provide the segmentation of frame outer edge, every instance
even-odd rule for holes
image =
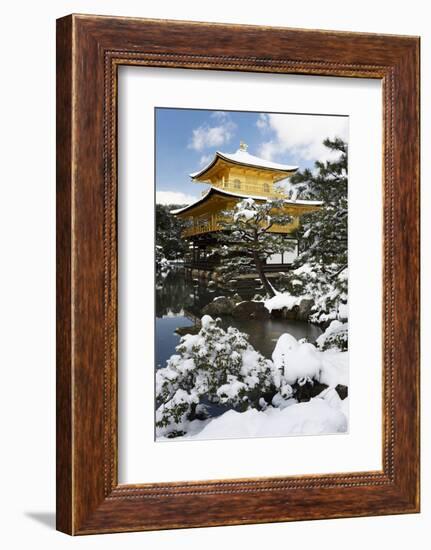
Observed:
[[[397,164],[396,196],[395,207],[397,223],[395,225],[395,291],[396,311],[403,313],[395,316],[394,324],[403,345],[395,347],[399,357],[396,362],[398,366],[402,363],[407,364],[406,368],[397,371],[398,398],[402,400],[402,407],[398,407],[395,415],[399,440],[398,444],[403,451],[398,456],[397,471],[403,474],[400,480],[400,488],[412,512],[420,512],[420,318],[420,129],[420,38],[415,38],[407,54],[401,58],[396,70],[397,74],[397,100],[395,118],[396,143],[395,154],[405,162]]]
[[[91,241],[86,249],[81,240],[86,237],[82,223],[86,224],[85,210],[91,205],[96,208],[95,217],[99,221],[99,194],[86,182],[99,173],[99,168],[93,166],[86,173],[77,162],[89,163],[100,142],[84,151],[82,140],[91,138],[93,130],[99,141],[98,129],[100,112],[99,89],[90,90],[79,79],[91,63],[100,62],[104,50],[110,49],[105,40],[121,42],[115,18],[105,19],[103,25],[95,24],[93,16],[69,16],[57,21],[57,193],[57,250],[58,254],[57,295],[57,361],[57,528],[69,534],[81,534],[101,532],[248,523],[305,519],[301,514],[287,517],[273,516],[262,518],[247,516],[228,521],[223,511],[223,518],[214,520],[204,515],[199,521],[186,522],[180,509],[193,493],[174,501],[170,497],[154,522],[147,516],[126,520],[130,504],[129,513],[155,513],[153,506],[143,504],[126,495],[115,502],[106,493],[106,479],[104,498],[101,476],[102,468],[97,461],[103,454],[100,444],[100,431],[91,415],[100,408],[100,401],[90,402],[87,387],[94,389],[100,378],[96,356],[81,350],[81,345],[95,347],[99,358],[100,345],[93,341],[95,326],[74,326],[73,315],[77,322],[88,320],[87,313],[100,315],[96,296],[88,296],[90,287],[82,282],[88,274],[93,281],[100,281],[99,272],[88,273],[90,253],[96,251],[99,257],[100,250],[94,238],[100,231],[91,225]],[[414,446],[406,454],[407,475],[401,471],[401,485],[388,487],[385,494],[370,489],[369,495],[383,500],[373,510],[345,510],[339,514],[318,514],[314,517],[338,517],[413,512],[412,500],[418,500],[418,491],[412,487],[418,483],[418,461],[417,416],[413,421],[403,410],[401,415],[408,428],[407,438]],[[419,41],[406,36],[399,45],[399,38],[387,36],[391,60],[386,66],[394,65],[394,57],[409,50],[409,59],[417,61]],[[418,154],[406,155],[408,168],[414,172],[412,190],[414,202],[418,200]],[[405,277],[418,286],[418,274],[415,254],[412,267],[405,266]],[[404,87],[418,99],[416,67],[412,69],[409,82]],[[417,131],[418,113],[407,107],[407,112],[413,119],[409,126],[412,137]],[[414,298],[407,309],[413,324],[419,321]],[[94,113],[96,118],[80,120],[93,101],[97,108]],[[95,88],[101,85],[100,66],[91,66],[95,71]],[[416,251],[418,228],[416,224],[413,236],[406,238]],[[109,414],[102,425],[105,435],[116,428],[109,423]],[[412,412],[417,413],[419,396],[415,393],[410,402]],[[418,375],[418,356],[414,353],[411,367]],[[352,70],[352,76],[368,76],[366,71]],[[134,43],[134,48],[144,48],[146,38]],[[365,60],[367,52],[371,55],[369,43],[360,54]],[[411,216],[419,202],[415,202],[408,211]],[[405,297],[405,285],[398,286],[401,295]],[[80,115],[74,123],[75,106]],[[331,66],[326,73],[335,75],[335,70]],[[416,324],[410,333],[417,338]],[[72,348],[74,340],[77,352],[74,358]],[[417,379],[413,386],[413,393],[418,391]],[[74,395],[74,373],[76,373],[76,391]],[[392,506],[384,498],[394,498]],[[416,340],[410,344],[410,349],[418,345]],[[167,22],[152,22],[161,27]],[[400,120],[395,127],[401,133]],[[162,519],[163,512],[172,516]],[[342,493],[358,493],[352,489]],[[89,460],[96,460],[89,469]],[[378,38],[370,35],[371,43]],[[238,502],[241,496],[232,495]],[[396,166],[400,170],[400,157]],[[74,267],[74,257],[79,260]],[[154,43],[160,44],[157,36]],[[401,493],[392,493],[397,488]],[[406,214],[407,221],[413,219]],[[403,239],[399,238],[397,248]],[[397,257],[398,263],[404,258]],[[160,47],[165,47],[162,39]],[[312,514],[306,518],[314,519]],[[127,23],[122,31],[127,30]]]
[[[57,149],[56,158],[56,292],[56,529],[71,535],[74,531],[73,518],[74,504],[73,499],[73,412],[72,393],[73,389],[72,340],[72,199],[73,134],[72,121],[73,97],[73,50],[73,16],[68,16],[57,20],[56,27],[56,144]]]

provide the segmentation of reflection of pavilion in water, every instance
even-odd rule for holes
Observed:
[[[213,299],[218,289],[210,289],[205,285],[199,285],[198,282],[185,277],[184,268],[175,268],[170,271],[157,278],[156,285],[156,317],[160,318],[165,317],[186,317],[193,321],[200,316],[202,308]],[[226,295],[226,290],[222,292]]]
[[[159,279],[156,289],[156,315],[160,332],[157,337],[163,341],[160,353],[167,358],[175,352],[175,346],[179,344],[180,335],[197,331],[200,327],[200,321],[202,308],[220,294],[227,295],[234,294],[230,291],[222,291],[218,288],[208,289],[207,285],[198,284],[185,275],[184,269],[176,268],[164,275],[163,279]],[[249,335],[249,340],[252,345],[265,356],[270,358],[278,337],[285,332],[293,334],[297,339],[305,337],[312,343],[321,334],[321,330],[316,326],[306,322],[281,319],[246,320],[225,316],[222,320],[222,328],[232,326]],[[175,331],[176,337],[172,338]]]

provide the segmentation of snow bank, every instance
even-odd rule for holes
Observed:
[[[266,308],[270,313],[274,310],[279,310],[285,308],[291,310],[294,306],[298,305],[303,297],[297,297],[293,296],[288,293],[277,293],[275,296],[269,299],[265,300],[264,304]]]
[[[321,353],[321,357],[322,363],[319,381],[323,384],[325,384],[331,387],[335,387],[338,385],[342,385],[349,386],[349,367],[348,352],[343,352],[332,350],[328,350]]]
[[[275,408],[270,406],[263,411],[251,409],[241,413],[231,410],[216,418],[209,421],[194,421],[187,435],[175,439],[177,440],[192,439],[197,440],[231,438],[266,437],[274,437],[298,435],[311,435],[341,433],[347,432],[347,419],[341,408],[330,403],[327,399],[317,397],[305,403],[297,403],[283,409]]]
[[[285,333],[279,337],[272,356],[274,367],[282,371],[286,383],[290,385],[294,384],[302,378],[308,378],[316,380],[333,388],[339,384],[348,386],[348,352],[341,352],[333,350],[321,351],[311,344],[298,342],[292,335]]]

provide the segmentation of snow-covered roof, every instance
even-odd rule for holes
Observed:
[[[204,201],[209,194],[213,188],[211,187],[198,199],[192,203],[184,207],[170,211],[170,213],[175,215],[180,213],[186,210],[191,207],[196,205]]]
[[[263,201],[268,200],[268,198],[264,196],[255,196],[246,194],[242,194],[224,190],[214,187],[210,187],[205,194],[194,202],[184,207],[175,210],[171,210],[170,213],[175,215],[183,212],[203,202],[208,198],[210,194],[217,193],[229,197],[229,196],[242,199],[251,198],[251,199]],[[322,201],[300,200],[282,199],[287,204],[302,206],[320,206],[324,203]]]
[[[209,164],[208,164],[199,171],[190,174],[191,179],[195,179],[202,175],[214,165],[219,158],[232,163],[254,167],[262,169],[273,170],[290,173],[296,171],[298,167],[273,162],[250,154],[245,150],[240,148],[234,153],[226,153],[217,151]]]

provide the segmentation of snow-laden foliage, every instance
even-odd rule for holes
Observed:
[[[347,350],[348,342],[348,323],[344,323],[338,320],[333,320],[322,335],[316,340],[316,344],[323,350],[331,349],[335,349],[343,351]]]
[[[273,254],[278,254],[295,249],[293,242],[281,234],[272,233],[271,229],[275,225],[285,225],[292,222],[292,217],[285,212],[285,199],[268,199],[263,202],[259,202],[251,198],[247,198],[236,203],[233,209],[222,212],[223,217],[219,222],[225,231],[218,232],[217,237],[218,241],[211,251],[221,257],[222,261],[218,269],[219,274],[225,283],[235,282],[235,278],[243,274],[248,274],[252,271],[256,271],[264,289],[271,297],[275,294],[275,290],[267,278],[263,269],[266,259]]]
[[[177,353],[168,360],[166,367],[158,370],[156,374],[156,398],[159,405],[156,412],[156,424],[159,434],[165,435],[171,433],[175,435],[185,431],[187,423],[203,412],[201,407],[196,409],[204,396],[209,402],[229,405],[238,410],[245,410],[250,407],[259,407],[259,399],[269,392],[274,393],[273,385],[278,376],[274,376],[272,362],[266,359],[249,344],[246,335],[231,326],[225,331],[221,328],[219,319],[214,320],[209,316],[204,316],[201,321],[202,327],[197,335],[184,335],[176,349]]]
[[[323,207],[317,211],[303,215],[300,219],[300,226],[295,233],[299,243],[299,254],[293,265],[293,269],[284,280],[284,290],[295,296],[312,296],[316,302],[310,321],[327,324],[334,319],[345,319],[348,292],[348,202],[347,198],[348,178],[348,145],[340,139],[331,140],[327,139],[324,143],[331,150],[340,153],[337,161],[316,162],[314,170],[307,169],[296,173],[291,177],[290,182],[297,197],[303,199],[323,201]]]
[[[169,269],[169,263],[164,254],[162,246],[156,245],[155,250],[155,259],[156,269],[159,270],[165,270]]]
[[[198,334],[184,336],[176,349],[177,353],[169,359],[166,367],[158,370],[156,374],[156,395],[158,406],[156,413],[157,437],[178,437],[190,432],[197,422],[203,422],[207,416],[205,402],[222,404],[241,412],[251,409],[262,411],[273,408],[285,409],[300,401],[304,386],[319,388],[334,387],[340,384],[347,385],[346,362],[337,358],[346,354],[330,351],[322,352],[310,343],[296,340],[292,335],[285,333],[278,339],[271,360],[266,359],[249,344],[246,335],[231,327],[225,331],[220,326],[219,320],[214,320],[209,316],[204,316],[201,321],[202,327]]]

